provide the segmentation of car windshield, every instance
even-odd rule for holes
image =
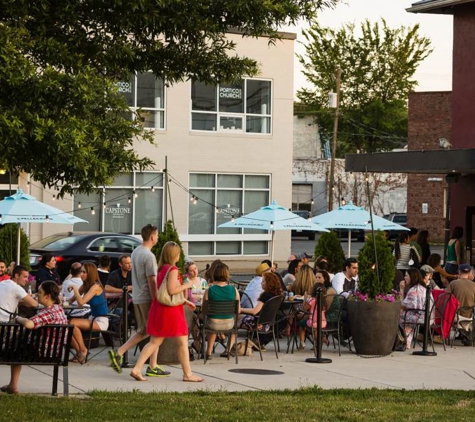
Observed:
[[[30,246],[31,249],[60,250],[77,243],[85,236],[77,236],[79,235],[72,236],[65,234],[59,235],[55,235],[49,236],[37,242]]]

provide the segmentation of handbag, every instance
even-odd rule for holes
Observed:
[[[177,294],[171,295],[169,294],[167,286],[167,282],[169,273],[172,267],[171,265],[168,269],[166,274],[159,288],[156,293],[156,300],[160,303],[166,306],[170,306],[172,307],[182,305],[185,301],[183,291]]]
[[[420,261],[417,253],[415,249],[411,246],[410,251],[410,258],[409,263],[410,267],[419,269],[421,265],[420,266]],[[411,262],[412,260],[412,264]]]

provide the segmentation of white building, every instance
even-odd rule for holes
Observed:
[[[103,188],[102,194],[78,195],[53,202],[54,193],[33,183],[26,185],[26,178],[21,177],[19,182],[23,189],[45,202],[75,214],[90,223],[75,225],[74,231],[111,231],[138,235],[142,226],[150,222],[162,228],[166,219],[173,219],[187,255],[198,261],[209,262],[217,257],[232,261],[239,261],[244,268],[269,257],[270,233],[236,229],[217,229],[218,225],[240,214],[253,211],[275,199],[283,206],[291,208],[292,173],[294,34],[282,34],[283,38],[272,47],[266,38],[244,38],[239,34],[228,34],[229,39],[235,41],[237,53],[256,59],[260,67],[259,77],[245,78],[241,83],[221,85],[216,87],[189,81],[168,87],[163,81],[156,80],[152,74],[141,74],[120,84],[120,89],[127,98],[131,107],[141,107],[145,125],[154,131],[156,146],[139,142],[134,146],[140,156],[149,156],[156,164],[156,168],[144,173],[124,174],[115,179],[113,186]],[[28,229],[31,243],[54,232],[72,230],[73,227],[33,224]],[[277,232],[275,247],[275,260],[285,261],[290,251],[290,232]],[[165,188],[165,168],[169,182],[168,195]]]

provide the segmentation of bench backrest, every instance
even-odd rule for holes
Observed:
[[[67,366],[73,330],[73,325],[46,325],[33,330],[26,329],[23,325],[8,323],[6,324],[0,324],[0,364],[25,364],[48,365],[56,365]]]

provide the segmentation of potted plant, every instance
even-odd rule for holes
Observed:
[[[348,299],[349,324],[354,345],[357,353],[364,355],[386,355],[391,352],[397,334],[399,317],[401,308],[397,293],[393,289],[395,270],[394,258],[386,240],[383,232],[379,231],[375,236],[368,236],[365,244],[358,254],[359,271],[358,290]]]
[[[345,260],[345,255],[340,243],[340,240],[337,235],[333,230],[329,232],[325,232],[320,235],[319,240],[314,250],[315,258],[319,256],[325,256],[328,261],[330,272],[335,273],[342,271]]]
[[[157,244],[152,248],[152,252],[154,253],[158,260],[164,245],[169,241],[173,241],[179,245],[181,249],[180,258],[177,264],[177,266],[182,274],[183,273],[184,265],[184,259],[185,259],[183,251],[181,242],[177,231],[172,221],[170,219],[166,224],[164,231],[159,233],[159,238]]]

